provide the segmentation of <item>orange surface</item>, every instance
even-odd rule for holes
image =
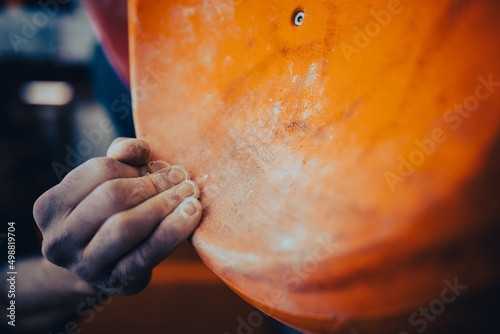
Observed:
[[[310,332],[348,332],[351,327],[374,332],[404,330],[410,314],[439,296],[446,280],[457,278],[468,286],[467,294],[481,293],[499,279],[498,247],[492,236],[499,231],[494,223],[500,216],[497,148],[500,125],[500,86],[484,81],[500,82],[499,5],[498,0],[468,1],[451,0],[433,1],[351,1],[205,0],[133,1],[129,2],[131,78],[137,135],[150,143],[155,157],[186,166],[201,187],[205,216],[192,241],[203,261],[221,278],[248,301],[283,321]],[[295,26],[292,19],[297,9],[306,12],[302,26]]]

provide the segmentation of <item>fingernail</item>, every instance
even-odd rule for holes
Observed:
[[[184,197],[188,197],[192,196],[195,192],[195,188],[193,184],[190,182],[184,182],[177,188],[177,192],[180,196]]]
[[[185,172],[182,168],[174,166],[171,170],[168,175],[169,180],[175,185],[176,185],[186,180],[188,176],[186,170]]]
[[[190,216],[194,215],[197,211],[197,210],[196,206],[191,202],[193,201],[185,201],[181,206],[180,211],[181,209],[181,212],[188,216]]]
[[[156,187],[158,192],[162,192],[171,188],[171,185],[167,176],[166,172],[162,172],[160,171],[152,176],[154,180],[153,184],[154,183]]]
[[[166,168],[171,167],[169,166],[171,165],[166,162],[160,160],[158,161],[153,161],[148,164],[148,166],[152,173],[159,171]]]

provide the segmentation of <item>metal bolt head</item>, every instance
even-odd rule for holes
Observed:
[[[302,24],[305,17],[305,13],[303,11],[299,11],[295,13],[294,20],[294,24],[297,26],[303,25]]]

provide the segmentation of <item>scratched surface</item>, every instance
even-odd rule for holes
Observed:
[[[244,0],[238,1],[191,0],[153,1],[132,0],[129,9],[132,87],[137,135],[151,143],[154,156],[186,167],[201,187],[205,216],[192,241],[205,263],[229,285],[250,302],[283,321],[313,331],[339,329],[349,320],[390,317],[414,309],[441,292],[443,277],[462,275],[472,283],[486,284],[492,275],[472,275],[466,264],[479,270],[492,264],[467,258],[446,262],[439,254],[439,246],[457,244],[470,230],[484,232],[490,228],[487,222],[470,222],[478,204],[473,207],[464,186],[480,177],[485,164],[494,164],[486,156],[496,142],[500,125],[500,95],[484,83],[491,75],[500,81],[500,48],[498,42],[500,5],[495,1],[311,1]],[[306,13],[302,26],[294,26],[292,16],[299,9]],[[482,95],[489,95],[474,108],[473,101],[479,86]],[[498,191],[486,184],[476,192],[497,195]],[[454,106],[469,103],[471,111],[459,113]],[[406,287],[416,276],[421,278],[410,289]]]

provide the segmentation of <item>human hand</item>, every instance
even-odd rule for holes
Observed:
[[[183,168],[158,161],[150,162],[150,148],[144,140],[119,138],[108,149],[108,157],[91,159],[68,174],[61,183],[44,193],[34,204],[34,217],[43,236],[42,253],[51,262],[72,272],[81,279],[96,288],[117,295],[129,295],[141,291],[149,282],[153,268],[172,253],[196,228],[201,218],[202,208],[198,200],[200,190]]]

